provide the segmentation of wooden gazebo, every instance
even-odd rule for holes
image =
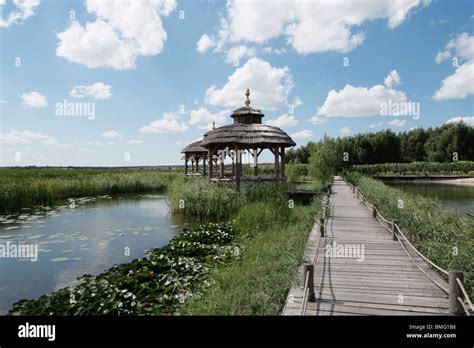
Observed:
[[[220,127],[212,130],[206,133],[200,145],[207,150],[207,158],[217,160],[220,164],[219,177],[214,179],[213,165],[215,161],[208,161],[209,169],[209,180],[230,180],[225,177],[224,172],[225,162],[226,158],[230,158],[232,162],[232,173],[231,180],[235,180],[237,188],[239,188],[241,180],[263,180],[286,181],[285,168],[285,148],[294,146],[296,145],[289,135],[279,128],[261,123],[264,115],[261,111],[250,107],[249,91],[247,88],[245,106],[239,108],[234,111],[231,116],[234,120],[233,124]],[[270,150],[274,154],[275,172],[274,178],[265,178],[259,177],[258,162],[258,157],[264,149]],[[253,158],[253,177],[242,177],[242,153],[250,153]]]
[[[206,175],[206,162],[208,154],[208,150],[200,145],[202,141],[197,141],[188,145],[180,152],[184,154],[185,166],[185,175],[199,175],[199,163],[201,159],[203,162],[203,171],[202,175]],[[191,173],[188,173],[188,161],[191,161]]]

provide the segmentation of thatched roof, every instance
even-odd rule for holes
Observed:
[[[182,153],[207,153],[208,151],[207,149],[201,146],[202,141],[200,140],[187,145],[181,152]]]
[[[259,147],[277,145],[285,147],[290,147],[296,145],[289,135],[279,128],[264,124],[249,124],[235,123],[233,124],[224,126],[207,132],[201,144],[202,147],[208,148],[213,145],[218,145],[223,146],[240,144],[242,148],[258,146]]]
[[[247,115],[249,114],[254,115],[258,115],[263,117],[264,115],[261,111],[261,110],[254,109],[249,106],[243,106],[239,108],[233,111],[233,112],[231,115],[232,118],[239,115]]]

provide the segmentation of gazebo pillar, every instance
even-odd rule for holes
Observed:
[[[204,154],[203,161],[203,176],[206,176],[206,158]]]
[[[191,175],[194,175],[195,171],[195,167],[194,162],[195,164],[195,160],[193,157],[191,160]]]
[[[189,154],[185,153],[185,175],[187,175],[188,171],[188,155]]]
[[[213,157],[213,152],[211,148],[208,151],[208,155],[209,169],[208,171],[209,179],[210,181],[213,177],[213,160],[212,155]]]
[[[241,154],[238,145],[235,146],[236,160],[236,176],[235,174],[236,188],[238,190],[240,190],[240,179],[242,166],[241,161]]]
[[[254,163],[254,176],[258,176],[258,149],[256,148],[253,149]]]
[[[286,181],[285,167],[286,163],[285,148],[283,147],[281,147],[281,177],[284,183]]]
[[[279,156],[279,148],[277,145],[274,149],[275,163],[275,180],[278,182],[280,178],[280,173]]]
[[[224,158],[226,157],[222,158],[221,157],[220,164],[220,177],[221,179],[224,178]]]
[[[196,168],[196,173],[199,173],[199,155],[196,155],[196,166],[195,170]]]

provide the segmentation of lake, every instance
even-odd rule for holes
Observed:
[[[51,210],[22,215],[16,218],[0,217],[0,245],[36,245],[38,249],[37,260],[33,258],[25,259],[0,257],[0,314],[5,314],[14,302],[24,298],[33,299],[43,294],[74,284],[77,277],[87,274],[98,274],[115,264],[128,262],[135,258],[142,258],[147,249],[165,245],[174,236],[180,233],[187,224],[181,214],[171,214],[165,196],[157,195],[123,195],[119,197],[106,197],[79,200],[74,203],[68,202]]]
[[[474,214],[474,186],[465,186],[445,184],[432,184],[410,183],[404,183],[384,182],[384,184],[401,189],[405,192],[432,198],[438,198],[443,208],[452,209],[462,213],[468,212]]]

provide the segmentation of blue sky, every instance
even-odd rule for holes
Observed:
[[[1,54],[0,129],[0,165],[60,165],[115,166],[182,164],[180,151],[187,143],[198,140],[214,121],[217,127],[231,122],[230,112],[244,103],[246,87],[250,88],[253,107],[261,109],[265,114],[264,121],[284,129],[300,145],[319,139],[324,135],[341,136],[389,128],[397,132],[462,120],[473,124],[474,64],[474,3],[468,0],[440,1],[405,0],[401,1],[306,2],[190,1],[134,0],[96,1],[27,0],[19,6],[8,0],[0,0],[2,19],[0,23]],[[57,103],[71,107],[69,114],[62,114]]]

